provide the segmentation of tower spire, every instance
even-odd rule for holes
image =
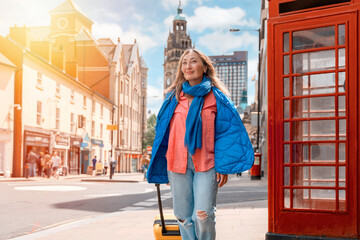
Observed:
[[[179,5],[177,10],[177,14],[182,14],[181,1],[182,0],[179,0]]]

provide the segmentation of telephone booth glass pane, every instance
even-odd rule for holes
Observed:
[[[335,44],[335,26],[330,26],[328,27],[324,27],[318,28],[299,31],[293,32],[292,36],[293,38],[293,51],[297,50],[301,50],[317,48],[324,47],[334,46]]]
[[[338,66],[339,70],[341,67],[341,69],[345,68],[345,48],[340,48],[338,51]]]
[[[283,62],[284,69],[283,70],[284,75],[290,74],[289,73],[289,55],[284,55],[283,60],[284,64]]]
[[[296,96],[309,95],[320,94],[335,93],[335,73],[324,73],[320,74],[315,74],[307,75],[296,77],[294,77],[293,86],[293,95]]]
[[[338,26],[338,45],[345,45],[345,26],[346,25],[342,24]]]
[[[283,52],[288,52],[289,50],[289,33],[284,33],[283,36],[284,40],[283,41]]]
[[[317,71],[334,70],[335,68],[335,50],[325,50],[321,51],[318,51],[308,52],[296,54],[293,55],[293,73],[298,73],[313,72]]]
[[[288,89],[290,88],[289,85],[289,78],[284,78],[283,83],[284,83],[283,87],[283,91],[284,97],[288,97],[289,95],[290,90]]]
[[[308,209],[326,211],[346,211],[346,171],[347,123],[346,100],[347,90],[345,86],[347,50],[345,44],[345,25],[343,24],[291,32],[293,34],[284,33],[283,38],[283,57],[284,61],[283,84],[283,107],[284,133],[283,137],[284,145],[283,173],[284,195],[284,207],[292,209]],[[291,48],[287,48],[289,43],[293,43]],[[288,66],[293,66],[290,72]]]

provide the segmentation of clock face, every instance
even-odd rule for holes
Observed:
[[[60,29],[64,29],[68,26],[68,22],[67,18],[63,17],[62,17],[58,19],[57,22],[57,27]]]
[[[168,86],[170,85],[171,81],[169,77],[168,77],[166,82]]]

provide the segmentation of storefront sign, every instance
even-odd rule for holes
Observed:
[[[82,138],[76,137],[78,138],[75,138],[71,137],[70,139],[70,143],[71,147],[81,147]]]
[[[69,146],[70,143],[69,142],[70,138],[69,140],[69,137],[58,135],[55,136],[55,141],[56,145],[67,146]]]
[[[30,135],[26,135],[25,139],[26,145],[41,146],[48,147],[50,143],[50,138],[48,137],[38,136]]]
[[[104,147],[103,140],[93,139],[91,139],[91,143],[94,145],[99,145],[100,147]]]

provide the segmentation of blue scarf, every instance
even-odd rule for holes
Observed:
[[[201,83],[197,85],[191,87],[189,83],[186,81],[182,84],[183,92],[190,95],[194,97],[190,106],[186,120],[186,129],[184,143],[190,152],[191,156],[195,154],[195,148],[202,148],[202,124],[201,113],[204,101],[204,97],[210,92],[211,88],[211,82],[209,78],[204,75]]]

